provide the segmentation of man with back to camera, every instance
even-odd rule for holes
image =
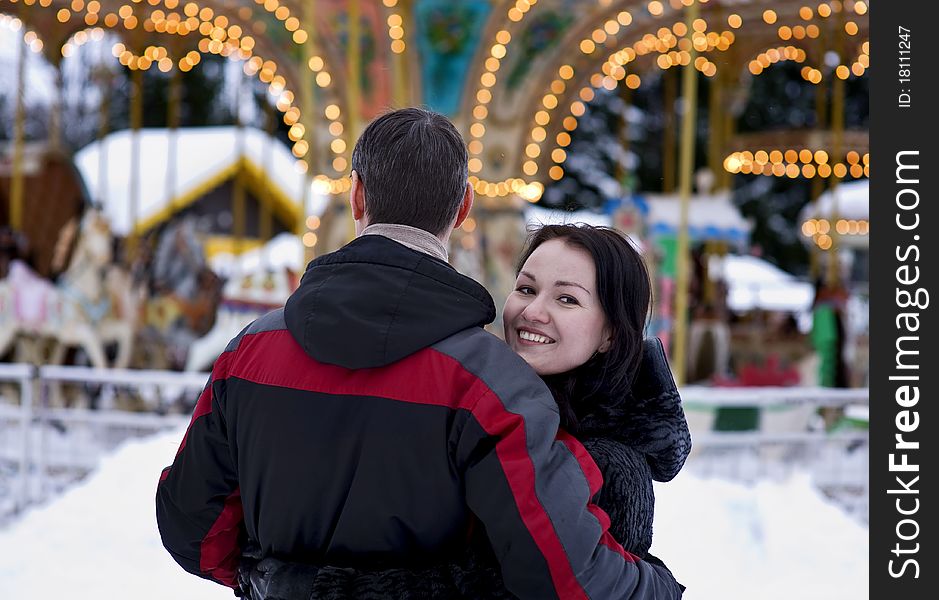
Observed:
[[[411,107],[377,117],[363,132],[353,151],[350,200],[357,238],[342,248],[313,260],[286,306],[256,320],[232,341],[216,362],[173,463],[162,472],[156,498],[157,519],[165,548],[186,571],[237,589],[239,561],[249,545],[254,555],[310,564],[374,568],[431,564],[463,547],[473,516],[483,525],[500,564],[507,588],[521,598],[678,598],[681,590],[668,571],[625,552],[607,531],[608,518],[588,500],[598,489],[599,473],[584,449],[555,441],[559,422],[556,404],[540,378],[503,342],[482,329],[496,317],[492,299],[482,286],[457,272],[446,261],[449,236],[467,217],[473,202],[464,140],[445,116]]]

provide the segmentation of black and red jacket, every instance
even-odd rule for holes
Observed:
[[[376,568],[430,564],[461,550],[474,517],[484,527],[500,563],[506,586],[521,598],[678,598],[681,592],[668,572],[629,555],[608,533],[609,518],[590,501],[602,484],[600,473],[582,446],[570,436],[558,435],[558,409],[540,378],[500,340],[481,329],[495,314],[491,298],[483,288],[442,261],[371,234],[313,261],[285,308],[260,318],[233,340],[217,361],[174,462],[161,476],[156,499],[157,518],[164,545],[186,571],[235,587],[238,563],[246,543],[260,548],[261,555],[314,564]]]

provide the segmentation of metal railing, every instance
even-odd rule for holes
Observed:
[[[865,413],[869,406],[869,389],[792,388],[713,388],[687,386],[681,389],[682,403],[692,431],[693,451],[686,467],[701,475],[750,482],[766,478],[783,479],[797,472],[809,472],[816,488],[864,522],[869,521],[869,432],[866,426],[850,426],[851,419],[844,418],[845,426],[831,430],[819,415],[820,408],[843,413],[847,409],[863,407]],[[716,411],[724,408],[755,408],[759,414],[757,429],[743,431],[714,431]]]
[[[101,457],[125,440],[183,426],[190,420],[186,413],[168,414],[169,404],[166,399],[188,396],[193,403],[208,379],[209,373],[187,373],[140,370],[102,370],[82,367],[40,366],[17,364],[0,364],[0,384],[5,384],[0,400],[0,523],[84,476],[96,467]],[[128,410],[55,407],[49,399],[61,392],[61,386],[82,387],[84,397],[100,397],[125,392],[135,395],[137,402],[147,412],[136,412]]]
[[[6,403],[0,398],[0,524],[32,504],[41,502],[94,469],[102,456],[127,439],[186,426],[191,408],[210,374],[143,370],[101,370],[77,367],[0,364],[0,396],[7,390]],[[827,431],[814,420],[818,408],[842,408],[853,405],[868,406],[868,389],[788,388],[711,388],[688,386],[681,388],[682,401],[692,432],[694,448],[687,467],[700,474],[745,481],[769,476],[782,477],[796,469],[811,471],[818,487],[867,520],[867,494],[868,430]],[[70,386],[79,389],[83,397],[99,399],[122,394],[131,395],[140,412],[116,408],[59,407],[53,404],[61,388]],[[756,407],[764,416],[756,431],[713,431],[714,415],[718,409],[733,407]]]

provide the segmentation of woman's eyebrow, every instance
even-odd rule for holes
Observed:
[[[589,295],[591,295],[589,291],[585,287],[580,284],[573,282],[559,280],[555,282],[555,287],[562,286],[566,286],[577,287],[585,291]]]
[[[585,287],[578,283],[563,280],[559,280],[554,283],[555,287],[569,286],[570,287],[577,287],[585,291],[589,295],[593,295]],[[518,272],[520,276],[524,275],[526,277],[537,283],[537,278],[532,274],[523,270]]]

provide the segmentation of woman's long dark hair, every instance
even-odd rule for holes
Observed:
[[[622,413],[622,404],[628,401],[630,391],[642,359],[643,332],[651,305],[651,284],[645,262],[626,236],[613,228],[579,225],[546,225],[532,233],[518,262],[516,275],[535,250],[546,241],[560,239],[570,246],[585,251],[592,258],[596,272],[596,283],[600,302],[611,331],[611,344],[607,352],[596,354],[584,364],[567,372],[543,377],[558,404],[562,427],[577,435],[586,422],[603,425]]]

